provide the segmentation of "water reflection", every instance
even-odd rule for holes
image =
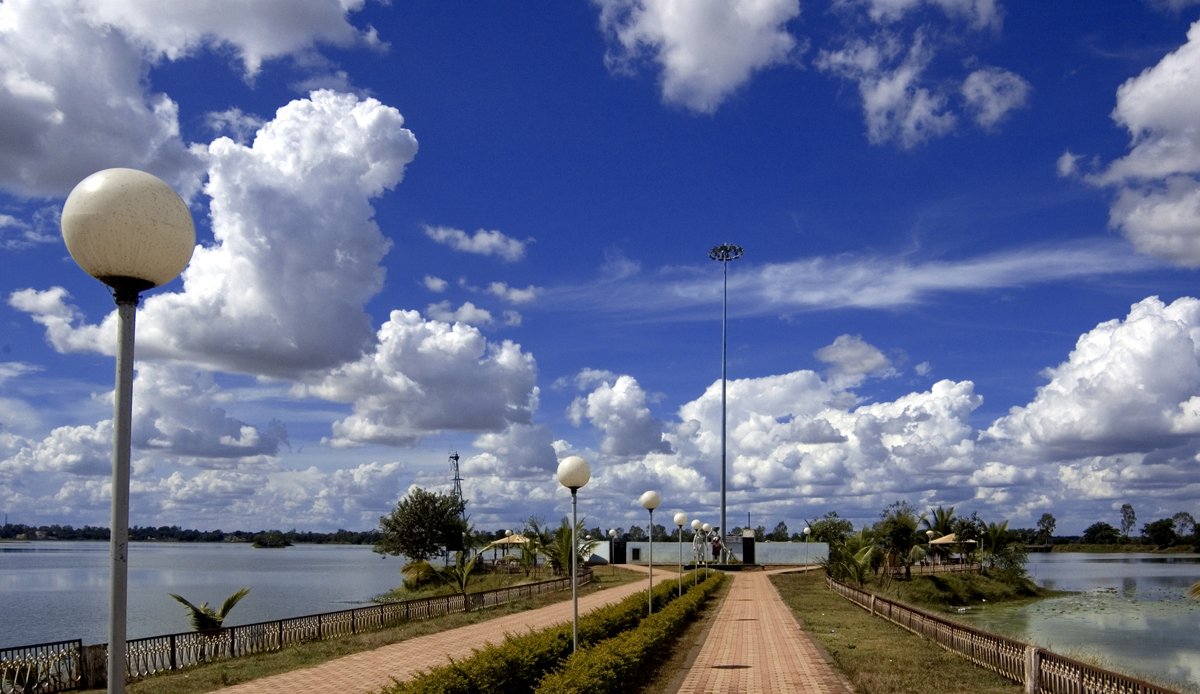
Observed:
[[[368,547],[298,545],[284,550],[256,550],[245,544],[216,543],[210,544],[132,543],[130,549],[128,603],[129,636],[135,638],[191,629],[184,610],[167,595],[174,591],[196,602],[219,604],[230,594],[246,585],[252,591],[232,614],[228,624],[241,624],[342,609],[366,602],[400,583],[400,560],[383,560]],[[85,643],[99,643],[106,639],[109,580],[108,544],[99,542],[40,542],[0,546],[0,590],[9,605],[22,605],[22,609],[0,610],[0,648],[64,639],[82,638]]]
[[[1186,690],[1200,693],[1200,633],[1196,628],[1200,605],[1187,597],[1187,588],[1200,577],[1200,555],[1092,554],[1058,554],[1030,555],[1030,573],[1042,587],[1078,592],[1021,606],[990,606],[964,617],[967,621],[1071,656],[1133,674],[1185,683]]]

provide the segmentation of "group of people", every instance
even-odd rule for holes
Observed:
[[[695,565],[710,561],[707,547],[711,544],[711,561],[715,563],[727,563],[731,554],[723,542],[718,528],[713,527],[711,531],[705,532],[699,529],[693,536],[693,549]]]

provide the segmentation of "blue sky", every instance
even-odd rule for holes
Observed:
[[[553,479],[557,458],[579,453],[593,466],[580,506],[590,525],[626,527],[645,520],[637,496],[658,488],[664,508],[715,522],[719,512],[721,267],[706,256],[717,243],[740,243],[746,255],[729,266],[729,522],[798,527],[831,509],[862,524],[897,498],[1028,527],[1049,511],[1068,534],[1101,519],[1117,526],[1121,503],[1133,503],[1140,522],[1200,510],[1200,302],[1194,297],[1200,248],[1200,3],[1183,0],[1082,4],[940,0],[728,1],[603,0],[570,3],[192,2],[9,0],[0,8],[0,507],[13,522],[107,524],[114,327],[108,292],[69,261],[57,227],[62,201],[77,181],[104,167],[141,167],[170,182],[191,204],[199,247],[182,278],[145,296],[139,316],[131,523],[209,528],[370,529],[412,485],[449,490],[448,454],[457,450],[475,526],[495,529],[566,514],[570,497]]]

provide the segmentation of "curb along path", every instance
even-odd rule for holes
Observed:
[[[770,572],[739,572],[732,575],[733,582],[728,594],[720,606],[700,651],[678,690],[679,694],[739,692],[772,693],[824,693],[851,694],[853,689],[826,659],[824,654],[800,626],[769,580]]]
[[[220,690],[227,694],[361,694],[376,692],[397,680],[404,681],[424,670],[468,657],[488,643],[499,644],[510,634],[521,634],[572,621],[572,606],[569,595],[565,601],[540,608],[495,618],[476,624],[405,640],[391,645],[350,655],[315,666],[254,680]],[[580,615],[602,606],[618,602],[632,594],[646,591],[646,586],[638,581],[579,597]],[[645,567],[629,566],[637,571]]]

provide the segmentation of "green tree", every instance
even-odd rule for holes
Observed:
[[[925,554],[919,545],[924,538],[918,538],[918,518],[914,508],[906,501],[897,501],[885,508],[881,513],[881,520],[876,526],[877,541],[883,551],[888,567],[904,567],[906,580],[911,578],[911,564]]]
[[[1120,511],[1121,517],[1121,535],[1128,539],[1129,533],[1133,530],[1136,524],[1136,514],[1133,507],[1130,503],[1124,503],[1121,507]]]
[[[292,542],[286,538],[282,532],[277,530],[262,532],[255,535],[252,541],[252,546],[256,548],[283,548],[291,546]]]
[[[380,540],[374,544],[374,551],[381,554],[402,555],[414,563],[445,555],[447,541],[453,539],[456,534],[461,538],[466,531],[466,523],[463,518],[464,502],[451,494],[427,491],[415,486],[409,494],[398,502],[396,507],[389,515],[380,517]]]
[[[810,539],[815,542],[824,542],[831,546],[844,541],[854,533],[853,524],[850,520],[839,517],[836,511],[831,511],[809,524],[810,530]]]
[[[1043,514],[1037,522],[1038,534],[1038,539],[1040,543],[1044,544],[1048,543],[1053,536],[1056,524],[1056,520],[1054,516],[1048,512]]]
[[[171,597],[186,607],[189,618],[195,631],[210,635],[220,631],[224,620],[236,604],[242,600],[250,591],[250,587],[244,587],[231,595],[225,600],[220,609],[216,610],[206,602],[198,606],[194,604],[177,594],[169,593]]]
[[[1175,521],[1171,518],[1164,518],[1145,524],[1142,529],[1143,535],[1153,544],[1160,549],[1174,545],[1178,539],[1175,529]]]
[[[766,539],[775,542],[785,542],[789,540],[788,528],[785,522],[780,521],[766,537]]]
[[[868,575],[882,563],[882,552],[876,543],[873,529],[864,528],[859,533],[849,535],[830,544],[828,556],[822,562],[827,573],[832,577],[839,580],[852,580],[862,586]]]
[[[1085,529],[1081,538],[1081,541],[1086,544],[1116,544],[1120,539],[1120,535],[1118,529],[1104,522],[1097,522]]]

